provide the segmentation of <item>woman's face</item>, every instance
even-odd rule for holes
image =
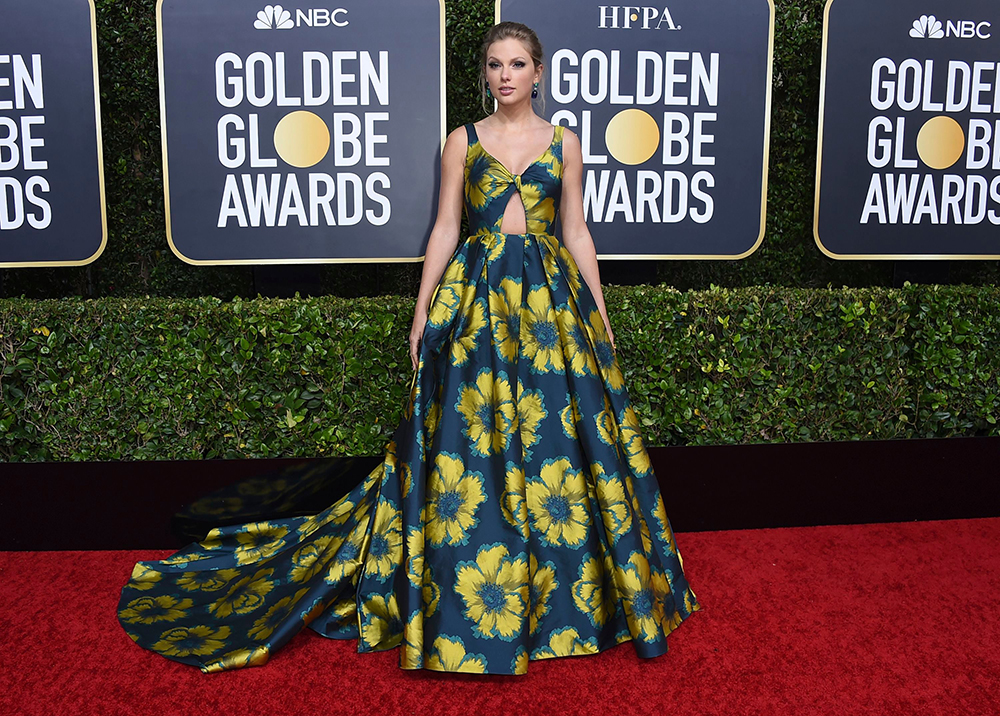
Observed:
[[[501,105],[511,105],[522,101],[530,102],[534,82],[539,81],[542,73],[542,66],[534,67],[530,54],[521,42],[511,37],[494,43],[490,47],[487,55],[486,74],[488,85],[493,95]]]

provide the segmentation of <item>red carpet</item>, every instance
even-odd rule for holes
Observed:
[[[627,643],[601,655],[532,662],[527,677],[448,675],[398,670],[396,652],[358,655],[353,642],[327,641],[306,630],[263,667],[209,676],[139,649],[126,637],[114,618],[119,590],[137,559],[159,558],[164,552],[84,552],[0,553],[0,713],[5,715],[232,714],[546,714],[790,714],[909,716],[917,714],[997,714],[1000,704],[1000,519],[965,520],[677,534],[687,573],[703,607],[670,636],[668,655],[641,663]]]

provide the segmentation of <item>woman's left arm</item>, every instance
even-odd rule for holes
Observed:
[[[583,166],[581,145],[578,136],[568,128],[563,129],[563,173],[560,209],[563,242],[575,260],[585,281],[593,296],[604,321],[609,339],[614,347],[614,337],[606,309],[599,277],[599,270],[595,246],[584,216],[582,189]]]

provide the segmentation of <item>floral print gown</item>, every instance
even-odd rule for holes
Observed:
[[[682,562],[618,364],[597,306],[569,250],[552,234],[561,192],[563,127],[555,127],[551,144],[521,175],[513,175],[480,145],[473,125],[469,124],[464,196],[471,234],[456,249],[432,298],[407,407],[379,466],[346,496],[319,514],[213,529],[204,540],[163,561],[138,563],[120,598],[119,620],[131,638],[146,649],[210,672],[261,664],[305,625],[327,637],[357,639],[360,652],[399,648],[401,668],[457,672],[524,674],[530,660],[595,653],[630,639],[639,656],[652,657],[667,652],[666,635],[700,607],[682,571]],[[503,210],[517,191],[525,209],[527,234],[501,233]]]

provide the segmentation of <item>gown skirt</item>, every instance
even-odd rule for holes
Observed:
[[[138,562],[121,594],[118,619],[134,642],[165,657],[214,672],[262,664],[305,625],[326,637],[356,639],[359,653],[398,648],[401,668],[474,673],[525,674],[530,660],[592,654],[629,640],[641,658],[666,653],[668,634],[701,607],[686,579],[662,497],[600,312],[569,250],[547,230],[521,234],[500,233],[498,220],[460,242],[435,289],[403,418],[385,448],[383,462],[346,496],[318,514],[215,528],[204,539],[161,561]],[[522,193],[529,230],[549,228],[536,220],[544,191],[561,173],[561,147],[556,139],[534,168],[543,178],[530,185],[531,173],[513,176],[481,149],[470,125],[466,196],[472,212],[493,198],[504,207],[512,190]]]

